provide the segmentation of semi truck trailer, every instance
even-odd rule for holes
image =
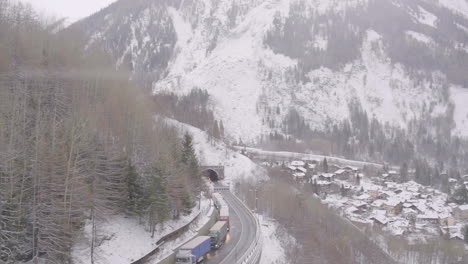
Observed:
[[[230,227],[229,210],[229,207],[226,205],[220,208],[219,221],[222,221],[227,222],[227,228],[229,231]]]
[[[182,246],[178,251],[176,255],[176,264],[195,264],[200,262],[204,260],[211,249],[211,238],[208,236],[198,236],[192,240]]]
[[[228,230],[227,226],[227,222],[223,221],[217,221],[213,227],[209,230],[209,235],[211,239],[211,248],[214,249],[219,249],[222,245],[225,242]]]

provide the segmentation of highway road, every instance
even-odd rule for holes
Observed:
[[[228,238],[225,245],[220,249],[216,251],[212,251],[209,258],[204,262],[208,264],[234,264],[247,250],[254,241],[257,227],[255,220],[250,214],[249,209],[244,206],[230,191],[220,191],[224,198],[230,209],[230,233],[228,234]]]

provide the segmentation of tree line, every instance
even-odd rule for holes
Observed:
[[[144,92],[129,81],[129,74],[116,70],[104,52],[96,48],[85,49],[79,34],[72,30],[61,30],[61,23],[40,17],[30,7],[5,0],[0,0],[0,263],[30,262],[35,263],[71,263],[70,253],[75,238],[87,224],[92,228],[92,237],[89,242],[91,250],[90,259],[92,263],[98,262],[99,255],[95,248],[104,238],[100,230],[106,219],[118,214],[136,217],[154,233],[157,224],[189,212],[194,206],[201,189],[201,183],[198,172],[198,162],[190,135],[179,138],[176,130],[165,123],[154,119],[154,103]]]

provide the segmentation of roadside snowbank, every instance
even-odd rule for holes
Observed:
[[[202,216],[191,225],[189,230],[180,236],[176,239],[162,244],[158,253],[149,259],[146,263],[154,264],[158,264],[160,261],[164,260],[173,253],[175,249],[181,246],[194,238],[198,233],[199,229],[209,222],[212,214],[213,214],[214,207],[212,206],[208,208],[206,212],[202,212]]]
[[[169,221],[164,224],[157,227],[157,231],[152,239],[152,237],[146,226],[139,224],[137,219],[123,216],[115,216],[103,223],[98,224],[98,234],[99,238],[96,243],[95,252],[95,263],[106,264],[128,264],[141,258],[153,250],[157,247],[156,242],[164,236],[182,227],[193,220],[201,210],[201,219],[205,219],[204,215],[210,210],[210,199],[202,199],[200,210],[196,206],[190,215],[182,216],[179,220]],[[88,221],[81,236],[72,249],[72,259],[75,264],[87,264],[91,263],[90,250],[90,245],[92,230],[92,222]]]

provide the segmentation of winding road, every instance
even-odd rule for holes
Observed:
[[[225,245],[216,251],[212,251],[209,258],[203,263],[212,264],[233,264],[237,262],[248,249],[251,244],[255,241],[255,236],[257,227],[256,222],[248,208],[241,203],[237,197],[229,191],[219,191],[223,196],[230,209],[230,232],[226,241]]]

